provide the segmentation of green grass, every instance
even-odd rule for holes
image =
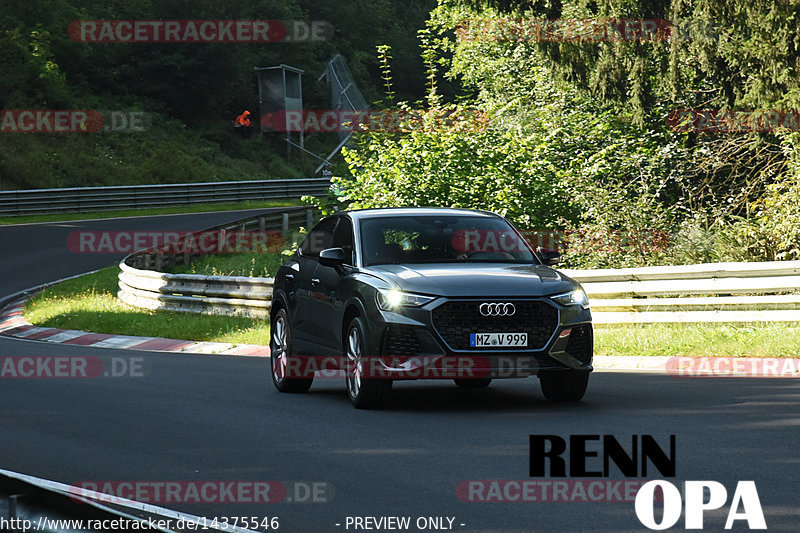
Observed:
[[[173,267],[169,270],[171,273],[188,274],[260,277],[274,277],[278,268],[287,258],[278,253],[247,253],[245,254],[231,254],[207,255],[194,261],[189,265],[181,265]]]
[[[210,181],[306,177],[317,162],[308,161],[296,166],[286,162],[283,147],[273,142],[265,142],[259,134],[245,140],[240,138],[228,124],[212,121],[205,124],[188,127],[179,120],[157,113],[149,113],[152,122],[146,131],[133,133],[102,132],[89,134],[54,135],[50,134],[4,135],[0,150],[0,171],[3,189],[49,188],[196,182]],[[84,104],[105,104],[97,99],[91,103],[81,99]]]
[[[170,267],[165,267],[170,273],[183,274],[218,275],[231,276],[274,277],[278,269],[287,259],[289,254],[295,250],[304,236],[303,232],[283,233],[283,243],[270,241],[267,246],[256,252],[205,255],[195,259],[188,265],[177,265]]]
[[[100,333],[160,337],[201,341],[213,341],[240,344],[269,344],[269,325],[267,321],[243,318],[143,310],[129,306],[116,299],[118,267],[114,266],[55,285],[28,301],[23,314],[32,323],[37,326],[79,330]]]
[[[93,219],[98,219],[171,214],[186,214],[190,213],[269,208],[305,205],[299,200],[273,200],[271,201],[251,201],[235,203],[214,203],[139,209],[129,209],[91,212],[12,216],[0,217],[0,225],[8,225],[28,223],[41,223]]]
[[[800,357],[800,323],[751,323],[747,324],[658,324],[636,325],[595,325],[595,355],[647,356],[693,356],[788,357]]]

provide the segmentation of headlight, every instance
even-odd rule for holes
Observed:
[[[384,310],[393,310],[399,307],[419,307],[433,300],[433,297],[415,294],[392,289],[379,289],[377,293],[377,301],[380,308]]]
[[[586,294],[583,289],[577,289],[567,293],[551,296],[551,299],[564,306],[580,305],[584,309],[589,309],[589,302]]]

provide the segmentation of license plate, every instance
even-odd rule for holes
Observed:
[[[472,333],[470,336],[470,347],[476,348],[487,347],[527,347],[527,333]]]

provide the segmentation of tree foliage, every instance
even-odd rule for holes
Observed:
[[[798,5],[787,1],[661,0],[581,0],[516,2],[441,0],[423,36],[429,81],[441,74],[464,89],[454,107],[461,110],[480,108],[492,119],[486,131],[470,132],[429,129],[404,135],[364,134],[358,146],[346,153],[353,179],[339,179],[340,199],[360,207],[387,205],[445,205],[489,209],[504,213],[524,228],[558,228],[615,239],[612,247],[573,247],[568,252],[568,262],[585,266],[618,266],[665,262],[776,259],[797,256],[798,165],[796,139],[776,131],[737,134],[675,130],[667,119],[679,109],[798,108]],[[509,38],[458,39],[458,29],[468,20],[494,20],[507,16],[515,20],[548,19],[670,19],[673,29],[668,38],[598,42],[549,42]],[[672,235],[669,245],[619,239],[620,235],[639,235],[646,230]],[[433,113],[448,105],[435,95],[436,83],[430,82],[428,105]]]
[[[361,91],[372,101],[381,95],[380,71],[374,49],[385,42],[393,46],[395,71],[398,76],[393,88],[402,99],[414,99],[423,96],[425,84],[423,65],[415,35],[436,0],[411,0],[402,4],[384,0],[258,0],[251,2],[222,2],[210,0],[3,0],[0,20],[0,109],[135,109],[158,115],[158,131],[152,131],[149,139],[110,139],[96,136],[68,142],[100,169],[87,179],[82,168],[73,165],[76,154],[61,154],[61,165],[50,163],[45,156],[59,143],[45,136],[5,139],[0,145],[0,170],[4,187],[75,185],[129,183],[136,170],[148,172],[137,181],[217,179],[227,163],[232,169],[231,177],[249,173],[254,177],[289,175],[280,159],[286,150],[282,139],[252,147],[230,135],[231,120],[244,109],[254,110],[258,106],[257,85],[253,68],[288,64],[305,70],[304,99],[306,108],[326,109],[330,104],[328,84],[316,81],[327,63],[337,52],[345,57]],[[73,20],[95,20],[224,19],[264,19],[290,21],[326,21],[334,27],[333,37],[324,41],[241,44],[227,43],[82,43],[71,40],[67,29]],[[339,140],[309,136],[310,147],[319,144],[319,153],[328,153]],[[308,161],[290,173],[311,173],[318,162]],[[131,153],[161,161],[151,165],[130,157]],[[113,167],[108,166],[106,154],[124,161]],[[186,169],[170,179],[168,168]],[[181,164],[170,162],[170,153],[185,161]],[[39,164],[24,165],[22,155]],[[203,160],[218,160],[209,168]],[[61,175],[43,181],[43,175]]]

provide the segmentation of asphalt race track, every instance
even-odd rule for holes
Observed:
[[[683,378],[653,374],[604,372],[593,374],[586,400],[575,406],[550,405],[542,398],[536,378],[496,382],[487,390],[459,390],[450,381],[398,383],[387,411],[356,411],[347,400],[342,379],[319,379],[307,395],[277,394],[268,378],[267,359],[109,350],[0,338],[0,356],[89,355],[104,359],[140,357],[146,362],[146,376],[90,379],[0,379],[0,467],[66,483],[89,481],[279,481],[291,489],[282,503],[159,503],[168,507],[210,517],[279,517],[281,532],[356,531],[346,517],[410,516],[413,524],[418,517],[454,517],[453,530],[492,532],[648,531],[636,518],[633,502],[464,502],[456,495],[456,488],[463,480],[529,480],[529,435],[613,434],[620,442],[630,442],[630,435],[651,434],[664,445],[676,434],[677,486],[684,480],[716,480],[728,488],[728,503],[738,480],[755,480],[769,531],[797,531],[800,520],[800,411],[800,381],[795,379]],[[66,235],[73,230],[197,230],[250,214],[218,213],[1,227],[0,297],[41,283],[109,265],[121,256],[71,253],[66,247]],[[706,514],[705,531],[723,531],[727,507]],[[322,502],[295,501],[311,482],[324,483]],[[747,531],[745,521],[737,521],[734,531]],[[682,518],[672,531],[684,531]]]

